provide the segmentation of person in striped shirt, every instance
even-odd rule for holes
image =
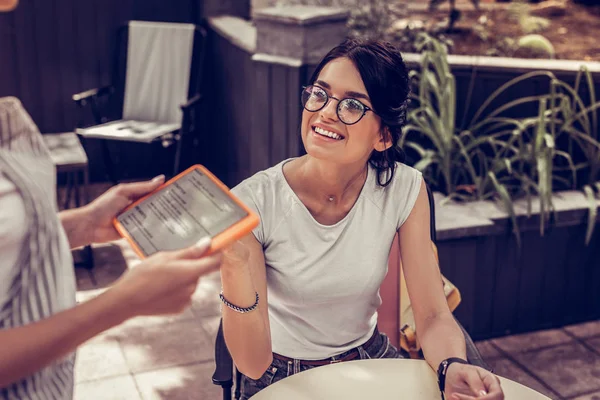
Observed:
[[[68,400],[73,398],[74,376],[74,354],[76,347],[98,334],[135,316],[172,314],[182,312],[190,303],[200,277],[219,268],[222,255],[204,255],[211,242],[207,237],[188,249],[155,254],[128,271],[110,288],[92,300],[76,305],[76,288],[73,263],[70,249],[92,243],[106,242],[120,238],[111,222],[115,215],[136,199],[157,188],[165,179],[161,176],[149,181],[118,185],[82,208],[58,212],[56,204],[56,180],[55,169],[38,129],[17,98],[11,97],[0,98],[0,400]],[[0,12],[13,10],[18,0],[0,0]]]

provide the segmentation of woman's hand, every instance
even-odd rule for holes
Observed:
[[[89,225],[91,235],[90,242],[95,243],[102,243],[122,238],[113,226],[113,219],[128,206],[140,198],[158,188],[165,180],[165,176],[161,175],[149,181],[119,184],[111,188],[88,205],[84,207]]]
[[[190,305],[199,280],[202,276],[218,270],[221,262],[221,253],[215,253],[209,256],[205,255],[212,242],[207,238],[202,240],[195,245],[181,250],[157,253],[147,258],[124,274],[110,290],[119,298],[127,318],[132,316],[174,314],[181,312]]]
[[[449,366],[446,376],[445,391],[445,399],[450,400],[501,400],[505,398],[498,378],[490,372],[480,367],[464,364],[454,363]]]

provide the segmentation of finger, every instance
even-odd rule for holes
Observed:
[[[477,400],[477,398],[470,395],[466,395],[462,394],[454,393],[451,397],[452,400]]]
[[[216,253],[211,255],[196,259],[179,260],[176,264],[178,268],[187,270],[191,273],[190,279],[196,281],[202,276],[215,271],[219,269],[221,262],[222,257],[220,253]]]
[[[473,395],[477,397],[485,396],[487,393],[487,391],[482,378],[479,373],[479,371],[475,368],[470,368],[464,372],[464,379],[468,385]]]
[[[502,393],[501,384],[499,378],[491,373],[486,371],[478,371],[480,375],[488,393],[494,395]]]
[[[160,175],[148,181],[120,184],[119,189],[119,193],[131,200],[134,200],[147,194],[153,191],[163,184],[165,180],[165,175]]]
[[[193,296],[197,289],[199,281],[198,280],[194,280],[194,282],[186,287],[184,291],[187,297],[189,298]]]
[[[195,245],[179,250],[172,252],[172,256],[176,259],[196,259],[202,257],[209,249],[212,243],[211,238],[207,236],[199,240]]]

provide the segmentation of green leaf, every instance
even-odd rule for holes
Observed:
[[[504,206],[507,213],[508,213],[512,223],[513,233],[517,242],[518,248],[521,249],[521,243],[520,230],[519,230],[516,218],[516,214],[514,210],[514,205],[510,196],[504,185],[498,182],[497,178],[493,172],[489,172],[488,175],[502,202]]]
[[[428,153],[432,151],[428,150],[427,150],[420,145],[415,142],[407,142],[405,146],[406,147],[414,149],[419,155],[421,157],[425,157],[427,154]]]
[[[413,168],[414,168],[422,172],[424,172],[429,166],[437,163],[437,160],[430,156],[429,157],[425,157],[423,158],[415,164]]]
[[[510,160],[511,159],[505,158],[503,159],[506,166],[507,170],[509,173],[510,174],[512,174],[512,164]]]
[[[586,77],[586,81],[588,85],[588,91],[590,98],[590,104],[596,104],[595,86],[593,78],[591,73],[586,66],[582,66],[581,69]],[[592,131],[598,133],[598,117],[595,111],[592,115]]]

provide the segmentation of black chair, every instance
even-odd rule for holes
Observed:
[[[169,23],[142,21],[131,21],[118,30],[114,53],[114,64],[111,85],[86,91],[73,95],[73,99],[80,110],[80,116],[76,132],[84,139],[101,139],[105,167],[112,182],[118,181],[107,141],[120,141],[153,144],[166,148],[175,145],[172,174],[178,174],[180,167],[180,161],[183,141],[190,132],[194,132],[201,100],[200,85],[205,52],[206,32],[203,27],[192,24]],[[89,119],[91,111],[91,125],[84,122]]]
[[[240,399],[240,387],[241,375],[235,367],[231,356],[227,348],[223,334],[222,319],[217,332],[215,343],[215,370],[212,377],[213,383],[222,387],[223,391],[223,400],[232,400],[232,389],[234,385],[234,375],[235,377],[235,388],[234,399]],[[467,358],[470,363],[491,371],[489,367],[484,361],[479,351],[468,333],[457,319],[457,322],[465,337]],[[434,198],[430,188],[427,186],[428,197],[430,206],[430,223],[431,240],[436,244],[435,207]]]

